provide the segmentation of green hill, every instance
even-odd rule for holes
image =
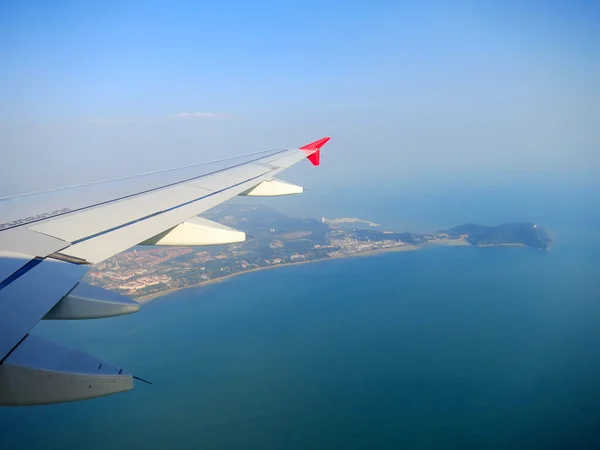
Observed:
[[[497,226],[486,226],[474,224],[463,224],[447,230],[440,231],[438,234],[444,233],[455,238],[463,235],[470,244],[479,246],[488,245],[523,245],[531,248],[547,250],[551,240],[544,229],[532,223],[508,223]]]

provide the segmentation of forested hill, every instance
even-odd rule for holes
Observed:
[[[476,246],[495,245],[522,245],[537,249],[547,249],[551,241],[544,229],[532,223],[508,223],[497,226],[486,226],[474,224],[463,224],[447,230],[440,231],[439,234],[446,234],[451,237],[456,237],[465,236],[465,240],[471,244]]]

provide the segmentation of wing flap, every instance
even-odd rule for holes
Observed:
[[[129,298],[112,291],[107,290],[81,281],[77,286],[57,303],[43,318],[45,320],[76,320],[102,318],[133,313],[139,311],[140,307],[139,303]]]
[[[75,242],[104,231],[143,219],[143,218],[169,208],[174,204],[188,202],[207,194],[205,190],[189,185],[177,185],[163,190],[145,194],[115,203],[108,204],[63,217],[50,220],[29,229],[71,242]],[[162,201],[158,201],[159,197]]]
[[[133,223],[128,224],[88,238],[75,243],[60,253],[68,256],[83,259],[92,264],[98,263],[139,243],[147,240],[217,205],[232,198],[263,180],[259,179],[241,182],[236,180],[236,184],[208,194],[192,202],[173,206],[169,209]]]
[[[29,335],[0,366],[0,406],[24,406],[48,404],[95,398],[133,389],[133,375],[122,369],[83,352],[66,348],[47,340],[35,336]]]
[[[86,266],[46,259],[37,263],[36,265],[0,290],[0,362],[4,358],[48,311],[77,284],[90,268]]]
[[[71,242],[74,242],[86,237],[128,222],[133,221],[146,214],[143,208],[132,200],[124,201],[99,207],[45,222],[30,228],[31,230]]]
[[[44,257],[65,248],[69,246],[69,242],[25,228],[18,228],[0,232],[0,259],[11,257],[7,253],[13,253],[23,255],[29,255],[32,257]],[[2,270],[1,269],[2,265],[0,262],[0,281],[4,279]]]

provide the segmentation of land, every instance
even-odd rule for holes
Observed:
[[[138,246],[98,265],[87,275],[87,282],[122,293],[139,301],[147,301],[153,298],[176,290],[224,280],[238,274],[295,264],[299,264],[328,259],[366,255],[379,252],[416,250],[428,244],[487,246],[518,245],[539,249],[547,249],[550,241],[542,227],[530,223],[510,224],[493,227],[468,224],[430,234],[423,234],[376,230],[377,224],[361,219],[305,219],[289,217],[266,207],[238,205],[223,205],[202,216],[246,232],[251,238],[241,243],[208,247],[164,247]],[[362,223],[370,225],[368,229],[348,228],[348,223]]]
[[[367,220],[363,220],[358,218],[348,218],[328,219],[324,217],[321,219],[322,223],[326,223],[331,225],[348,224],[365,224],[371,227],[379,227],[380,225],[376,223]]]
[[[508,223],[497,226],[485,226],[473,224],[465,224],[440,232],[442,234],[447,234],[449,238],[455,238],[459,236],[465,236],[465,240],[471,245],[478,246],[517,245],[539,249],[546,250],[551,242],[545,230],[536,224],[526,223]]]

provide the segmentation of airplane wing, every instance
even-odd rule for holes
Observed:
[[[114,316],[139,311],[140,304],[126,297],[82,282],[82,278],[92,266],[135,245],[207,245],[244,241],[245,233],[195,216],[238,195],[259,196],[289,195],[303,192],[301,187],[278,180],[276,176],[285,169],[307,157],[315,166],[320,164],[320,149],[328,140],[328,136],[298,149],[270,150],[217,161],[90,184],[0,199],[0,405],[24,405],[47,404],[92,398],[129,390],[133,387],[133,374],[80,351],[68,349],[29,333],[39,320],[88,319]]]

